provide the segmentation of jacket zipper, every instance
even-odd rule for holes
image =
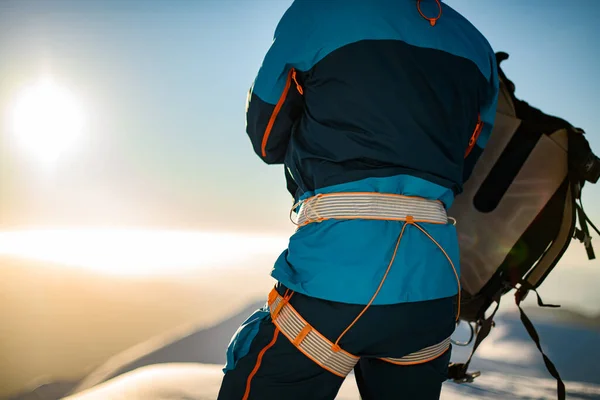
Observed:
[[[484,125],[482,121],[481,120],[480,115],[478,115],[477,123],[474,131],[469,141],[468,147],[467,149],[464,157],[466,158],[470,153],[474,147],[476,143],[478,138],[480,135]]]
[[[292,67],[289,72],[283,92],[278,101],[269,120],[268,124],[265,130],[262,141],[261,148],[262,156],[266,158],[266,146],[273,127],[276,119],[286,99],[293,79],[295,83],[298,91],[302,96],[303,90],[296,78],[296,70]]]

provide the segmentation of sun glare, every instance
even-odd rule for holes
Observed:
[[[75,147],[82,134],[85,120],[82,106],[76,97],[65,88],[58,85],[49,78],[45,78],[26,88],[17,96],[10,114],[12,132],[19,147],[31,155],[35,160],[45,164],[53,164],[65,153]]]
[[[272,236],[256,236],[221,233],[174,231],[93,229],[94,230],[45,230],[0,232],[0,256],[5,255],[89,269],[103,273],[123,275],[154,275],[177,274],[214,267],[237,267],[257,256],[266,255],[274,259],[287,246],[287,238]]]

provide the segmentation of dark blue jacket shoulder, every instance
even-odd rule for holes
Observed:
[[[495,54],[485,37],[465,18],[446,4],[440,2],[441,14],[434,24],[424,17],[436,17],[439,13],[437,0],[394,0],[295,0],[282,17],[275,31],[274,39],[248,95],[247,114],[247,133],[258,156],[269,164],[285,164],[289,190],[304,192],[359,179],[407,174],[419,177],[460,192],[493,127],[498,93],[498,80]]]

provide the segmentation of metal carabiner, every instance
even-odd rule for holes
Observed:
[[[453,339],[451,339],[451,343],[457,346],[464,347],[470,345],[473,340],[475,336],[475,331],[471,323],[467,322],[471,332],[468,341],[464,342],[457,341]],[[461,321],[460,318],[456,325],[457,327],[460,325]]]

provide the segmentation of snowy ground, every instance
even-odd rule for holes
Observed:
[[[82,393],[67,398],[64,400],[168,400],[215,400],[222,377],[221,365],[190,364],[166,364],[143,367],[113,379]],[[550,379],[540,378],[529,378],[497,373],[488,373],[479,378],[476,383],[469,385],[457,385],[453,383],[445,383],[441,400],[462,400],[485,399],[495,400],[522,399],[556,399],[556,382]],[[583,400],[600,399],[600,385],[567,382],[570,400]],[[345,382],[336,399],[340,400],[358,400],[359,396],[352,375]]]
[[[222,377],[222,365],[197,362],[181,363],[183,353],[189,353],[192,348],[202,352],[190,357],[200,358],[208,355],[201,345],[206,342],[215,343],[228,330],[238,322],[233,319],[204,332],[197,332],[154,350],[142,349],[143,357],[124,358],[117,357],[83,381],[78,387],[83,390],[67,400],[141,399],[156,400],[169,399],[194,400],[215,399]],[[441,400],[468,400],[479,399],[502,400],[531,399],[556,399],[556,382],[546,371],[539,353],[514,314],[506,314],[498,317],[497,326],[478,351],[473,361],[471,370],[481,370],[482,374],[473,384],[460,385],[450,382],[444,384]],[[587,327],[582,328],[540,321],[536,324],[546,351],[555,362],[566,384],[568,400],[585,400],[600,399],[600,375],[595,367],[595,360],[600,359],[600,330]],[[345,382],[336,399],[342,400],[359,400],[359,395],[352,375]],[[467,358],[470,348],[454,347],[452,361],[462,361]],[[152,362],[163,361],[159,366]]]
[[[56,400],[63,398],[70,400],[167,400],[215,400],[221,380],[224,352],[232,333],[258,304],[254,304],[228,319],[209,328],[201,329],[177,329],[168,334],[158,336],[115,355],[77,382],[55,382],[13,398],[13,400]],[[458,385],[452,382],[445,383],[441,400],[470,400],[475,399],[508,400],[556,399],[556,383],[546,370],[539,353],[514,312],[497,316],[497,325],[478,351],[469,370],[480,370],[482,374],[473,384]],[[560,320],[548,318],[560,314],[540,314],[532,309],[530,313],[541,338],[543,347],[556,365],[567,386],[567,400],[600,400],[600,375],[596,362],[600,357],[600,328],[596,320],[588,319],[583,323],[575,323],[572,316]],[[352,375],[345,381],[337,400],[358,400],[359,396]],[[470,348],[454,347],[452,361],[459,362],[467,359]]]

